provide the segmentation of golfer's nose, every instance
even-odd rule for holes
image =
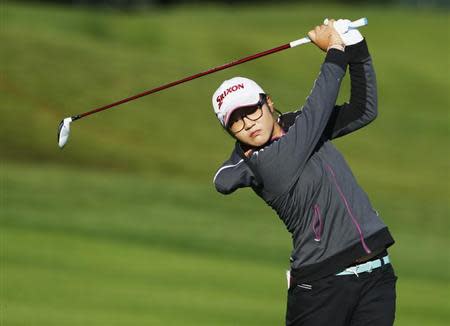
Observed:
[[[245,116],[242,119],[244,123],[244,128],[247,130],[251,129],[255,124],[256,122],[250,119]]]

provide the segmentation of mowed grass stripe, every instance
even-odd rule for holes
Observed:
[[[93,318],[99,313],[110,311],[110,320],[123,319],[122,314],[136,314],[135,318],[142,317],[145,321],[149,312],[154,317],[162,313],[167,323],[182,321],[177,318],[184,318],[202,321],[197,315],[210,316],[210,320],[221,320],[226,315],[231,323],[232,318],[244,322],[248,313],[262,311],[255,322],[273,320],[280,311],[279,302],[284,300],[284,292],[280,288],[280,280],[284,282],[282,273],[276,269],[250,261],[237,264],[233,261],[214,256],[204,257],[151,248],[141,248],[130,245],[107,243],[95,239],[87,240],[79,237],[7,229],[7,237],[8,243],[24,244],[22,248],[16,246],[10,252],[7,246],[6,269],[6,298],[10,307],[26,303],[30,306],[46,306],[49,310],[69,307],[73,309],[72,313],[80,313]],[[28,247],[30,243],[40,244],[32,248]],[[185,316],[172,315],[173,310]]]
[[[222,255],[245,261],[249,258],[272,264],[287,264],[290,244],[280,220],[265,205],[253,205],[260,200],[248,192],[242,194],[246,199],[234,197],[230,200],[236,204],[226,207],[222,196],[217,195],[212,185],[206,186],[187,183],[142,178],[134,176],[116,176],[112,174],[99,174],[71,172],[62,173],[55,167],[55,172],[39,170],[37,174],[30,170],[11,168],[4,179],[8,190],[3,220],[3,224],[12,228],[19,228],[81,236],[87,238],[100,238],[106,241],[130,243],[140,246],[155,246],[188,252]]]

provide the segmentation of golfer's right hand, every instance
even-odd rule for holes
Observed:
[[[308,32],[308,36],[314,44],[315,44],[322,50],[326,52],[328,48],[333,46],[344,47],[344,43],[341,38],[339,34],[334,27],[335,20],[331,19],[328,21],[328,25],[323,24]]]

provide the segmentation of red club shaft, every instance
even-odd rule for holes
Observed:
[[[289,43],[283,45],[258,53],[254,54],[232,62],[195,74],[173,82],[169,83],[163,85],[132,96],[98,108],[92,110],[72,117],[73,121],[87,116],[119,105],[139,98],[177,85],[188,81],[193,80],[212,73],[226,69],[230,67],[244,63],[267,55],[281,51],[287,49],[291,47]]]

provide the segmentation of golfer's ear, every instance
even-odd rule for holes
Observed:
[[[271,112],[273,113],[274,111],[274,104],[271,97],[269,96],[271,95],[267,95],[266,98],[266,100]]]

